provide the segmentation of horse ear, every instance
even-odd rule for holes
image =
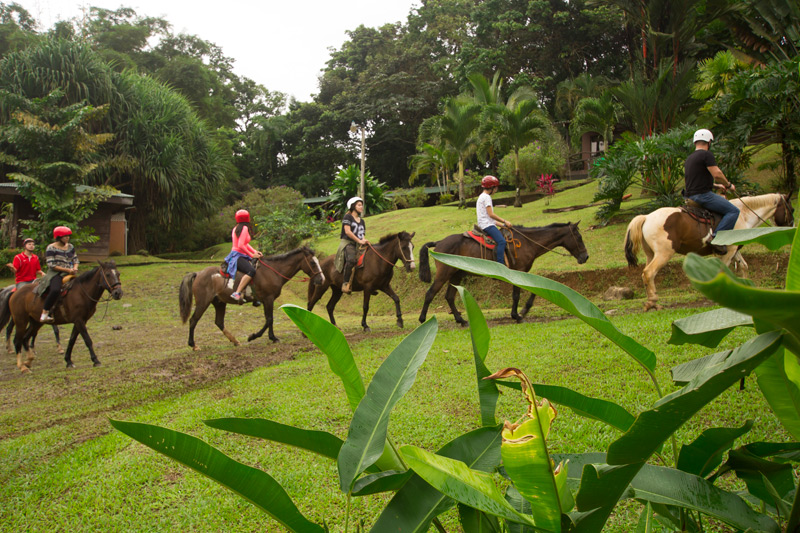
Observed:
[[[579,225],[581,221],[580,219],[579,221],[575,223],[575,224],[576,229],[578,225]]]
[[[416,232],[412,232],[410,235],[410,239],[414,239],[412,238],[414,237]]]

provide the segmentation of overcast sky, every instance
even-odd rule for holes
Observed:
[[[122,6],[133,8],[139,16],[161,17],[171,23],[173,32],[192,34],[220,46],[226,56],[235,59],[234,72],[254,80],[272,91],[282,91],[301,101],[310,101],[311,94],[318,92],[317,78],[329,57],[329,47],[339,49],[346,38],[345,31],[354,29],[362,24],[369,27],[378,27],[386,23],[405,22],[412,7],[419,7],[420,2],[413,0],[242,0],[219,1],[133,0],[124,3],[117,0],[17,0],[47,31],[56,21],[81,16],[82,9],[94,6],[115,10]]]

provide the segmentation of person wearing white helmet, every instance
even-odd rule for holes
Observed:
[[[729,202],[724,196],[713,193],[714,188],[722,189],[723,193],[729,189],[735,192],[735,187],[725,176],[717,164],[713,155],[710,150],[710,144],[713,140],[713,133],[706,129],[700,129],[695,132],[693,139],[695,150],[686,160],[684,167],[685,173],[685,185],[684,196],[711,211],[723,215],[713,235],[715,236],[717,231],[730,230],[734,228],[739,215],[739,209]],[[728,252],[726,246],[712,245],[714,252],[723,255]]]
[[[364,206],[364,202],[362,198],[356,196],[349,199],[347,203],[347,212],[343,218],[340,236],[340,244],[337,251],[334,267],[343,274],[342,293],[351,294],[350,282],[351,274],[357,257],[357,245],[366,245],[370,243],[366,238],[366,227],[362,217]]]
[[[483,232],[490,236],[496,243],[495,249],[497,262],[505,265],[504,254],[506,246],[506,240],[495,223],[495,221],[500,223],[506,227],[511,228],[512,224],[508,221],[496,215],[493,209],[493,204],[491,196],[499,189],[499,181],[495,176],[488,175],[481,179],[481,184],[483,191],[479,196],[476,204],[477,224]]]

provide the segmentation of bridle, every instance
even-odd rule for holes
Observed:
[[[311,272],[311,277],[307,277],[295,280],[286,276],[268,264],[261,260],[261,258],[258,258],[258,263],[264,266],[280,276],[282,279],[289,281],[294,281],[303,283],[308,282],[315,277],[323,273],[321,266],[320,266],[319,270],[315,270],[308,258],[307,254],[303,253],[303,259]]]
[[[97,303],[104,301],[109,302],[112,298],[111,293],[117,288],[121,287],[121,282],[118,278],[116,283],[112,285],[108,280],[105,270],[102,265],[98,267],[101,274],[102,279],[106,286],[99,284],[102,289],[107,290],[109,294],[107,299],[103,300],[102,293],[100,298],[96,299],[93,298],[87,293],[82,284],[78,284],[78,285],[85,296],[92,302]]]
[[[402,245],[402,241],[398,234],[397,240],[400,258],[407,264],[414,262],[413,255],[409,260],[404,254]],[[388,260],[379,253],[370,242],[367,246],[369,250],[370,249],[380,258],[385,262],[394,268],[398,268],[396,264]]]
[[[549,247],[527,236],[518,228],[513,227],[508,229],[512,232],[512,235],[515,230],[519,235],[531,243],[535,245],[539,246],[543,248],[549,252],[552,252],[565,257],[569,257],[572,255],[565,253],[561,252],[553,247]],[[573,228],[571,223],[568,223],[570,233],[573,238],[577,243],[577,239],[574,234]],[[513,243],[517,240],[512,239]]]

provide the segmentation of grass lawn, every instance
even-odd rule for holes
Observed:
[[[188,328],[179,321],[177,295],[181,278],[205,265],[129,257],[120,259],[124,297],[102,305],[88,326],[103,366],[93,369],[80,339],[72,358],[79,368],[68,372],[55,352],[51,332],[42,329],[33,374],[20,375],[8,354],[0,370],[0,531],[281,531],[276,523],[212,481],[160,456],[110,428],[108,418],[157,424],[200,437],[240,461],[267,471],[284,486],[306,517],[342,532],[346,499],[339,490],[333,462],[286,447],[218,431],[201,424],[204,419],[223,417],[259,417],[345,436],[351,415],[342,387],[317,349],[303,338],[281,311],[275,311],[278,345],[263,338],[234,348],[213,325],[213,312],[203,317],[197,329],[198,352],[186,347]],[[646,374],[630,357],[552,304],[538,300],[524,324],[508,321],[509,289],[498,284],[472,278],[467,283],[490,322],[492,339],[487,364],[492,371],[510,365],[524,370],[534,382],[566,386],[586,395],[613,400],[635,414],[657,400]],[[678,266],[664,274],[662,300],[669,308],[661,312],[641,313],[643,290],[636,285],[637,300],[603,303],[597,288],[615,282],[621,274],[623,223],[592,229],[594,208],[564,213],[544,213],[544,209],[591,203],[594,183],[558,193],[547,206],[542,200],[503,213],[511,222],[534,225],[580,220],[590,259],[586,266],[550,253],[537,260],[533,272],[565,277],[609,314],[615,326],[653,350],[658,358],[657,377],[665,394],[672,391],[669,368],[712,351],[702,348],[667,345],[671,321],[704,310],[708,302],[688,288]],[[389,432],[397,444],[414,444],[432,451],[480,423],[469,330],[455,326],[440,295],[430,310],[439,320],[439,333],[413,387],[392,413]],[[398,269],[395,284],[407,318],[404,332],[394,327],[393,304],[384,295],[374,296],[369,319],[374,333],[366,335],[359,330],[361,297],[344,298],[336,313],[367,384],[387,354],[413,329],[426,286]],[[680,443],[692,441],[702,430],[714,426],[738,427],[751,418],[755,424],[747,441],[789,439],[762,398],[752,377],[744,391],[729,389],[676,433]],[[469,228],[475,213],[446,206],[389,213],[366,219],[372,238],[398,230],[417,231],[417,245]],[[602,451],[619,433],[561,408],[549,438],[552,452]],[[262,311],[248,306],[228,307],[227,325],[241,341],[262,325]],[[780,286],[786,253],[756,254],[765,267],[754,275],[760,284]],[[351,518],[370,526],[389,497],[380,495],[354,500]],[[501,398],[498,417],[514,421],[526,408],[519,393],[505,391]],[[606,530],[630,531],[641,507],[633,504],[620,507]],[[306,285],[292,282],[286,285],[278,303],[305,304]],[[332,253],[339,235],[331,235],[313,244],[322,253]],[[752,332],[735,331],[719,349],[740,345]],[[442,518],[448,532],[460,531],[453,511]],[[664,459],[670,465],[672,451],[665,448]],[[738,488],[736,481],[726,477],[724,484]],[[638,271],[626,279],[637,281]],[[324,316],[324,304],[315,311]]]

